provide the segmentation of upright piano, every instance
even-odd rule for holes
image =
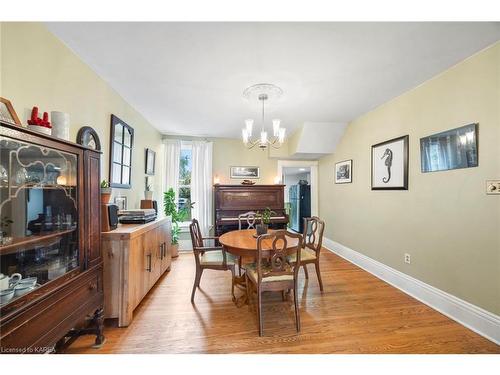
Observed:
[[[251,211],[257,212],[261,212],[268,207],[276,213],[271,216],[271,227],[278,229],[285,229],[288,222],[288,216],[285,211],[284,198],[284,189],[285,185],[226,185],[216,184],[214,187],[214,193],[215,235],[219,236],[224,233],[231,230],[238,229],[238,215]]]

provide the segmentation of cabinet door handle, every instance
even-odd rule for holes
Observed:
[[[160,244],[160,259],[162,260],[164,256],[164,251],[163,244]]]
[[[147,255],[148,260],[148,264],[147,271],[150,272],[152,271],[152,255],[150,254]]]

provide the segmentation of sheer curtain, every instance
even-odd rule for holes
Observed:
[[[169,139],[165,139],[163,142],[165,147],[164,158],[164,162],[165,170],[164,168],[165,177],[163,178],[163,182],[162,191],[165,192],[169,189],[173,188],[176,195],[176,203],[178,200],[179,166],[180,166],[181,140]]]
[[[201,231],[204,236],[208,235],[212,224],[212,161],[213,143],[204,141],[192,141],[192,162],[191,185],[191,200],[194,204],[191,216],[199,221]]]

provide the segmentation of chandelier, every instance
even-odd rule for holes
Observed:
[[[277,149],[281,147],[285,139],[286,129],[280,126],[280,119],[273,119],[272,124],[273,136],[268,138],[268,133],[265,129],[265,105],[266,101],[279,99],[283,95],[283,90],[274,84],[260,83],[249,87],[244,90],[243,95],[247,100],[252,101],[258,99],[262,105],[262,114],[261,129],[259,137],[253,137],[252,134],[254,119],[249,119],[245,120],[245,126],[242,130],[242,136],[243,142],[248,149],[258,146],[260,149],[264,150],[270,147]]]

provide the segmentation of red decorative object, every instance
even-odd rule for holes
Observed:
[[[51,124],[49,120],[48,112],[44,112],[42,118],[39,118],[38,115],[39,110],[38,107],[34,106],[32,110],[31,117],[31,119],[27,121],[29,125],[35,125],[42,126],[48,128],[52,128]]]

